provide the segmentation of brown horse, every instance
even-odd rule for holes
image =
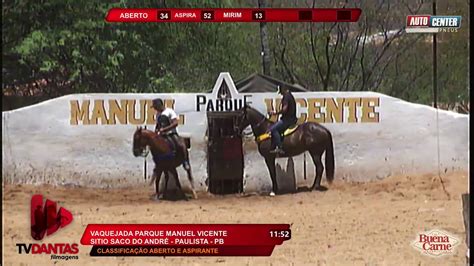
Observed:
[[[334,178],[334,157],[332,136],[328,129],[317,123],[311,122],[307,122],[298,126],[298,128],[291,134],[283,138],[283,149],[286,153],[279,157],[289,157],[298,155],[306,151],[310,153],[316,168],[316,175],[311,189],[324,190],[328,189],[320,185],[324,168],[321,159],[322,154],[326,151],[325,161],[327,182],[331,183]],[[241,131],[250,125],[256,139],[269,131],[270,127],[273,123],[262,114],[255,109],[249,106],[245,106],[239,110],[242,112],[239,128]],[[272,190],[271,195],[278,191],[278,186],[276,180],[275,159],[277,155],[270,153],[271,147],[271,140],[269,137],[267,140],[257,141],[259,152],[264,158],[269,171],[272,182]]]
[[[155,165],[153,172],[153,177],[151,183],[155,182],[156,196],[159,200],[159,185],[162,174],[165,173],[165,190],[166,190],[170,173],[175,179],[178,189],[181,190],[181,186],[176,168],[183,164],[184,156],[179,148],[175,153],[168,140],[152,131],[138,127],[133,136],[133,153],[135,157],[144,156],[147,145],[148,146],[152,154]],[[191,184],[192,192],[194,198],[197,198],[194,188],[193,178],[190,168],[187,172],[188,178]],[[180,142],[184,140],[180,138]]]

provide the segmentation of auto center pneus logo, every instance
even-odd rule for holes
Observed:
[[[70,224],[73,220],[72,212],[62,207],[57,210],[57,202],[48,199],[47,198],[43,206],[43,196],[38,194],[32,196],[30,208],[31,229],[31,237],[35,240],[40,241],[44,239],[46,235],[49,236]],[[18,251],[19,254],[51,254],[51,259],[78,259],[78,256],[63,256],[61,255],[78,254],[79,251],[77,243],[17,243]]]

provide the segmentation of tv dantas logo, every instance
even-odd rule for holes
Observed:
[[[51,235],[60,229],[70,224],[73,219],[71,212],[62,207],[57,210],[57,203],[48,199],[47,198],[43,206],[43,195],[34,195],[31,200],[31,235],[34,240],[42,240],[45,235]],[[79,254],[78,243],[17,243],[18,251],[19,254],[33,254],[31,255],[46,254],[51,255],[51,259],[60,259],[65,260],[74,259],[78,259],[78,256],[72,256],[68,254]]]
[[[430,231],[420,233],[415,241],[412,242],[412,246],[423,254],[434,257],[440,257],[444,255],[453,254],[456,246],[460,244],[460,240],[455,236],[447,232],[442,230],[435,229]]]

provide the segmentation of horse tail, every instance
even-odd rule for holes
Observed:
[[[329,130],[327,130],[329,140],[326,147],[325,161],[326,173],[326,177],[329,184],[331,184],[334,179],[334,167],[335,169],[334,156],[333,143],[332,136]]]

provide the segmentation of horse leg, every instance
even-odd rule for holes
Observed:
[[[163,193],[165,197],[166,197],[166,196],[168,192],[168,186],[169,176],[170,172],[169,171],[165,171],[165,182],[164,191]]]
[[[267,165],[267,167],[269,171],[272,182],[272,191],[270,192],[270,196],[274,196],[277,191],[278,193],[278,187],[276,179],[275,159],[275,157],[274,156],[269,156],[264,158]]]
[[[310,154],[312,158],[315,165],[316,171],[316,173],[314,181],[312,187],[311,185],[311,190],[317,189],[315,190],[321,191],[326,190],[321,186],[321,182],[323,171],[324,171],[324,167],[321,160],[321,153],[318,153],[314,151],[310,151]]]
[[[194,188],[194,184],[191,168],[189,167],[190,168],[186,169],[187,174],[189,182],[190,182],[193,196],[194,199],[197,199],[198,198]]]
[[[160,195],[159,194],[159,185],[162,174],[163,171],[161,170],[154,169],[154,174],[153,178],[155,182],[156,198],[158,200]]]
[[[177,171],[178,170],[174,169],[170,171],[173,176],[174,176],[176,185],[180,193],[180,195],[184,195],[180,182]],[[185,199],[187,200],[186,196]]]
[[[198,197],[196,191],[195,193],[194,183],[192,175],[190,168],[189,171],[187,171],[189,182],[190,182],[193,196],[194,199],[197,199]]]

